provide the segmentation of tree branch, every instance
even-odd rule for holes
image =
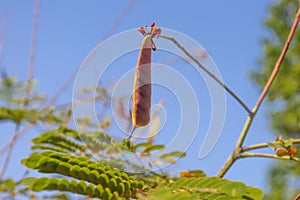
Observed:
[[[299,4],[297,13],[296,15],[288,37],[283,48],[279,57],[267,82],[257,102],[252,111],[252,115],[249,115],[246,121],[243,129],[241,132],[234,150],[223,165],[219,171],[216,176],[221,177],[223,177],[232,165],[236,159],[243,157],[250,157],[250,155],[255,155],[250,153],[240,153],[242,149],[242,146],[249,129],[252,122],[260,106],[263,101],[273,82],[278,72],[286,54],[296,29],[299,22],[300,14],[300,0],[299,0]],[[274,155],[270,155],[266,156],[269,157],[274,158]],[[257,156],[261,155],[263,154],[254,154]],[[280,159],[284,159],[284,157],[280,157]],[[249,156],[244,156],[247,155]]]
[[[248,147],[244,147],[240,150],[243,152],[251,150],[263,148],[270,147],[269,145],[270,143],[273,144],[280,144],[280,142],[271,142],[267,143],[263,143],[251,145],[247,146]],[[293,144],[300,144],[300,139],[293,139],[292,142],[293,140]]]
[[[299,1],[299,7],[296,15],[295,16],[293,24],[291,28],[287,39],[279,57],[268,80],[257,102],[253,110],[254,114],[256,113],[264,99],[272,84],[277,75],[281,65],[287,52],[292,39],[296,30],[297,26],[299,22],[300,16],[300,0]]]
[[[255,157],[259,157],[270,158],[284,160],[292,160],[298,162],[300,162],[300,159],[298,157],[286,156],[279,156],[271,154],[256,153],[244,152],[246,153],[241,153],[239,156],[239,158]]]

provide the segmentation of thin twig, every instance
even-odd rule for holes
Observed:
[[[32,126],[34,125],[29,123],[25,125],[25,127],[20,130],[16,133],[16,138],[15,140],[19,139],[19,137],[23,135],[25,133],[31,128],[34,127]],[[0,150],[0,156],[7,150],[10,144],[11,143],[6,143],[8,144],[3,145],[1,149]]]
[[[299,22],[300,14],[300,0],[299,0],[299,4],[297,13],[295,16],[293,24],[290,30],[289,36],[288,37],[283,48],[279,57],[267,82],[257,102],[252,111],[253,114],[248,116],[243,129],[241,132],[234,150],[223,165],[219,171],[216,176],[221,177],[223,177],[235,161],[237,159],[241,157],[241,152],[243,143],[245,139],[252,122],[258,110],[274,80],[280,68],[282,62],[287,52],[289,46],[296,30],[297,26]]]
[[[239,157],[239,158],[256,157],[270,158],[274,159],[287,160],[292,160],[298,162],[300,162],[300,159],[298,157],[286,156],[279,156],[271,154],[256,153],[244,152],[246,153],[241,153]]]
[[[264,99],[272,84],[276,76],[277,75],[281,65],[287,52],[292,39],[296,30],[297,26],[299,22],[300,16],[300,6],[299,6],[298,10],[297,15],[296,13],[295,18],[292,26],[287,39],[280,55],[273,69],[272,73],[263,90],[253,110],[254,113],[256,113]],[[300,0],[299,0],[299,4],[300,5]]]
[[[31,47],[29,63],[28,70],[27,79],[26,83],[25,96],[22,104],[22,108],[26,108],[29,102],[30,101],[28,101],[31,90],[31,82],[33,75],[33,71],[35,62],[36,48],[37,28],[38,24],[38,20],[40,4],[40,0],[35,1],[33,22]],[[10,142],[9,143],[6,156],[0,172],[0,180],[2,179],[4,174],[6,170],[11,157],[12,151],[14,147],[14,145],[18,137],[18,133],[20,128],[20,124],[16,124],[15,128],[14,133]]]
[[[270,147],[269,143],[270,144],[281,144],[278,142],[271,142],[267,143],[263,143],[251,145],[247,146],[242,148],[241,151],[243,152],[251,150],[263,148]],[[300,139],[294,139],[292,140],[293,144],[300,144]]]
[[[13,136],[8,146],[8,148],[6,156],[2,165],[2,167],[0,173],[0,180],[2,180],[4,174],[7,168],[8,164],[9,163],[12,152],[14,145],[14,144],[16,140],[17,133],[19,129],[19,125],[16,125],[15,128]]]
[[[25,92],[25,97],[23,101],[23,106],[25,106],[29,103],[28,99],[32,88],[32,84],[31,81],[33,77],[33,72],[35,64],[36,50],[37,33],[38,23],[39,12],[40,4],[40,0],[36,0],[35,3],[34,10],[33,23],[31,39],[31,46],[29,63],[27,76],[27,80]]]
[[[176,46],[180,49],[193,61],[197,64],[199,68],[200,68],[206,73],[213,79],[222,87],[238,102],[247,112],[247,113],[251,115],[252,113],[252,112],[242,100],[227,86],[211,72],[204,66],[200,63],[198,59],[191,55],[176,39],[172,37],[168,36],[160,35],[159,37],[172,41]]]

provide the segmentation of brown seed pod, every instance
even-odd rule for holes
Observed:
[[[146,35],[142,43],[139,54],[138,61],[136,67],[133,92],[132,97],[132,117],[133,129],[128,139],[130,139],[131,136],[136,127],[140,126],[144,126],[148,124],[150,120],[151,95],[151,57],[152,39],[152,35]]]
[[[148,35],[144,38],[139,55],[138,62],[136,67],[134,85],[132,111],[132,118],[133,124],[139,126],[143,126],[147,125],[150,119],[149,111],[151,104],[151,39],[152,41],[151,35]]]
[[[158,37],[161,32],[161,29],[156,27],[155,22],[151,26],[151,30],[152,31],[148,32],[147,27],[141,27],[137,30],[145,36],[141,45],[138,60],[136,67],[135,75],[134,80],[134,85],[132,97],[132,119],[133,127],[130,135],[127,140],[130,139],[135,129],[140,126],[145,126],[149,123],[150,119],[151,95],[151,50],[156,50],[156,47],[152,39],[154,37]]]

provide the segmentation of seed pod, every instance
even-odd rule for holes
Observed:
[[[146,35],[141,45],[137,64],[135,73],[134,84],[132,99],[133,103],[132,104],[132,117],[133,129],[128,139],[130,139],[131,136],[136,127],[140,126],[144,126],[148,124],[150,120],[151,93],[151,57],[152,39],[152,35]]]
[[[138,31],[145,36],[140,48],[138,60],[135,73],[133,94],[132,97],[133,104],[132,105],[132,111],[131,115],[132,119],[133,127],[129,137],[128,136],[127,142],[130,139],[135,129],[140,126],[145,126],[149,123],[150,119],[151,95],[151,49],[155,51],[156,47],[152,39],[154,37],[158,38],[162,31],[161,28],[156,27],[155,21],[151,26],[150,33],[147,27],[142,27],[138,28]]]
[[[133,96],[132,117],[133,124],[136,126],[144,126],[148,124],[150,119],[149,111],[151,104],[151,56],[152,36],[147,34],[144,39],[141,46],[135,73],[134,88]]]

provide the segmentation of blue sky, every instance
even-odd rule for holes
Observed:
[[[259,95],[259,90],[249,78],[249,72],[259,67],[258,61],[262,53],[261,38],[269,33],[263,25],[263,20],[267,17],[268,5],[273,1],[215,1],[163,1],[148,0],[144,1],[134,1],[133,5],[124,16],[112,33],[114,34],[156,22],[158,26],[182,32],[192,38],[204,47],[212,58],[219,70],[225,83],[250,107],[254,106]],[[50,96],[58,89],[82,62],[89,53],[104,37],[126,5],[128,1],[95,1],[77,2],[68,0],[64,1],[54,0],[50,1],[41,1],[38,31],[36,60],[34,72],[34,76],[38,81],[37,90],[46,93]],[[29,59],[34,1],[16,1],[0,0],[0,20],[6,18],[7,24],[4,40],[4,50],[0,65],[7,70],[8,74],[25,81]],[[234,99],[227,95],[227,111],[225,125],[219,141],[211,153],[204,159],[199,159],[198,154],[203,136],[197,136],[188,152],[188,156],[170,169],[176,173],[181,170],[188,169],[202,169],[209,175],[214,175],[218,170],[231,152],[246,118],[246,113]],[[264,159],[250,158],[237,161],[227,174],[225,178],[242,181],[247,184],[265,189],[265,172],[272,161]],[[268,109],[264,102],[246,138],[246,145],[274,140],[268,125],[268,121],[266,113]],[[13,153],[9,169],[5,175],[19,178],[24,169],[17,161],[29,154],[29,139],[35,136],[38,131],[34,130],[18,141]],[[12,126],[1,124],[1,130],[7,131],[1,134],[0,145],[5,144],[9,141],[13,130]],[[59,102],[71,102],[72,98],[72,84],[60,98]],[[191,84],[196,87],[198,81],[203,82],[201,78],[190,75],[188,70],[181,70],[187,79],[191,79]],[[136,57],[130,55],[113,64],[117,66],[123,60],[131,64],[136,62]],[[117,68],[112,68],[111,74],[117,74],[115,79],[122,75]],[[163,61],[164,56],[153,55],[157,62]],[[205,128],[205,111],[200,126]],[[205,103],[210,101],[205,100],[200,104],[200,109],[205,107]],[[5,156],[1,155],[0,162],[2,162]],[[142,40],[142,37],[137,35],[137,40]],[[15,170],[21,171],[16,175]]]

